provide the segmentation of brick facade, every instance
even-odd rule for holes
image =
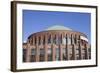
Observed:
[[[85,38],[86,38],[88,37],[84,34],[79,32],[67,30],[47,30],[49,31],[44,31],[35,33],[29,36],[27,42],[25,43],[23,43],[23,62],[37,62],[44,61],[42,62],[47,61],[54,61],[67,60],[65,61],[70,60],[75,60],[90,59],[91,57],[90,46],[88,42],[89,41],[87,41],[83,39],[81,39],[81,36]]]

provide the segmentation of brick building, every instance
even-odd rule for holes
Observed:
[[[88,44],[88,39],[86,35],[80,32],[78,32],[63,26],[56,25],[54,26],[49,28],[43,31],[31,34],[28,38],[26,43],[23,43],[23,62],[37,62],[52,61],[60,61],[67,60],[65,61],[70,60],[78,60],[91,59],[91,50],[89,42]]]

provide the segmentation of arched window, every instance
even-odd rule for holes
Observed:
[[[56,44],[56,34],[53,38],[53,43]]]
[[[58,36],[57,42],[58,44],[62,44],[62,34]]]
[[[47,43],[46,42],[45,39],[45,35],[43,38],[43,44]]]
[[[48,44],[52,43],[51,42],[51,35],[49,35],[48,38]]]
[[[39,39],[38,43],[40,46],[41,42],[41,37],[37,38]]]
[[[73,35],[71,33],[71,44],[73,44]]]
[[[34,40],[35,46],[37,43],[37,39],[35,35]]]
[[[33,38],[30,39],[30,44],[33,45]]]

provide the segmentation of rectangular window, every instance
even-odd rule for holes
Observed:
[[[62,44],[62,35],[60,36],[58,36],[57,44],[58,42],[58,44]]]
[[[61,40],[63,40],[63,44],[66,45],[67,43],[66,42],[66,38],[65,37]]]
[[[74,39],[74,43],[77,44],[77,35],[75,35]]]
[[[31,49],[31,53],[30,60],[31,62],[35,62],[36,60],[36,49]]]
[[[75,49],[75,54],[77,55],[75,55],[77,60],[81,59],[80,58],[80,47],[79,47]]]
[[[88,48],[89,58],[90,60],[91,58],[91,48]]]
[[[82,51],[82,55],[83,59],[86,59],[86,48],[83,48]]]
[[[78,54],[79,54],[79,48],[76,48],[75,53]]]
[[[48,52],[47,50],[48,56],[48,61],[52,61],[52,48],[48,48]]]
[[[78,39],[77,38],[77,42],[79,45],[81,41],[80,40],[80,35]]]
[[[72,54],[72,48],[69,48],[68,50],[69,54]]]
[[[42,48],[40,50],[40,61],[45,61],[45,50],[46,49]]]
[[[69,59],[72,60],[73,58],[73,48],[68,48]]]
[[[23,62],[26,62],[27,53],[27,49],[23,49]]]
[[[31,55],[36,55],[36,49],[31,49]]]
[[[63,60],[67,60],[67,57],[66,50],[67,52],[66,48],[63,48],[62,53],[63,51],[62,55],[63,53]]]
[[[70,60],[73,60],[73,55],[72,54],[68,55],[70,56]]]
[[[66,37],[66,46],[68,42],[68,41],[67,37],[67,33],[65,39]]]
[[[67,38],[68,44],[69,46],[71,43],[71,38],[69,37]]]
[[[75,49],[73,44],[71,49],[70,47],[70,60],[74,60],[75,58],[75,54],[73,53],[75,53],[74,49]]]
[[[79,54],[76,54],[76,59],[79,60],[80,59]]]
[[[56,48],[56,59],[57,61],[60,60],[60,48]]]

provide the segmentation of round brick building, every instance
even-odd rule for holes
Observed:
[[[86,35],[80,32],[78,32],[63,26],[56,25],[56,26],[51,27],[43,31],[31,34],[28,38],[26,43],[23,43],[23,62],[40,62],[44,61],[42,62],[49,61],[60,61],[67,60],[65,61],[70,60],[83,60],[90,59],[91,57],[91,51],[90,46],[88,42],[88,39]]]

